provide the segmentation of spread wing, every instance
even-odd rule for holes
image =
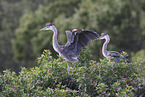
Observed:
[[[99,38],[99,34],[98,36],[97,32],[90,31],[86,30],[80,30],[76,29],[74,30],[73,30],[71,34],[70,45],[68,45],[67,50],[68,50],[72,51],[78,55],[79,55],[79,53],[82,47],[88,46],[88,43],[91,41],[95,40]]]

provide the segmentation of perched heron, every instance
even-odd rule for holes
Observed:
[[[116,51],[107,51],[107,46],[110,41],[110,39],[109,35],[105,33],[101,33],[101,37],[100,35],[99,39],[105,39],[106,40],[103,45],[102,52],[104,57],[105,57],[110,61],[112,59],[116,59],[112,61],[116,62],[120,62],[121,59],[125,62],[129,63],[128,59],[127,61],[126,58],[124,56],[120,55],[120,53]]]
[[[82,47],[84,47],[88,45],[89,41],[91,41],[95,40],[99,38],[99,36],[96,32],[85,30],[80,30],[74,29],[71,33],[70,31],[66,31],[67,39],[67,43],[64,45],[59,45],[57,39],[57,30],[55,26],[51,23],[47,23],[46,25],[47,26],[43,28],[38,31],[47,30],[52,30],[54,32],[53,37],[53,47],[56,52],[59,53],[60,56],[65,59],[67,64],[68,70],[68,75],[69,73],[69,68],[68,61],[73,63],[73,64],[75,68],[76,71],[76,68],[74,64],[74,62],[77,62],[78,60],[79,53]]]

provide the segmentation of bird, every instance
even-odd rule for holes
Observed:
[[[106,57],[109,61],[110,62],[113,58],[113,61],[119,63],[121,59],[125,62],[129,63],[129,59],[128,61],[124,56],[120,55],[120,53],[116,51],[107,51],[107,46],[110,41],[110,39],[109,35],[105,33],[101,33],[101,37],[100,35],[99,39],[105,39],[106,40],[103,45],[102,49],[102,53],[104,57]]]
[[[99,38],[99,34],[98,33],[93,31],[85,30],[81,29],[83,30],[76,29],[72,30],[72,32],[67,30],[66,32],[67,38],[67,43],[64,45],[59,45],[58,41],[57,40],[57,33],[58,33],[56,28],[53,23],[48,23],[47,22],[46,27],[40,29],[39,31],[48,30],[50,30],[54,32],[53,34],[53,38],[52,41],[54,50],[64,59],[66,60],[68,70],[68,74],[70,74],[69,71],[69,66],[68,62],[71,62],[74,66],[76,71],[76,68],[74,64],[76,62],[80,60],[78,59],[80,54],[81,48],[84,47],[88,46],[88,43],[91,41],[97,40]]]

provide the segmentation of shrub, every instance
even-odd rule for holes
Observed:
[[[145,65],[144,67],[145,60],[140,58],[136,62],[132,63],[125,63],[121,62],[121,63],[110,62],[106,59],[102,59],[98,62],[91,60],[87,60],[87,62],[81,62],[81,58],[80,57],[80,62],[76,63],[77,69],[75,72],[70,62],[70,75],[68,75],[66,62],[61,58],[56,59],[52,58],[50,51],[46,50],[45,50],[42,55],[38,58],[38,66],[32,67],[34,68],[27,69],[23,67],[22,68],[22,69],[17,76],[15,72],[13,72],[6,70],[2,73],[4,74],[0,74],[0,96],[7,96],[18,97],[25,96],[23,97],[30,96],[35,96],[33,97],[40,96],[69,96],[67,97],[76,96],[81,96],[85,97],[92,96],[90,97],[99,96],[131,96],[129,97],[136,96],[145,96],[144,92],[145,88],[145,71],[144,73]],[[83,56],[84,56],[85,59],[85,53]]]

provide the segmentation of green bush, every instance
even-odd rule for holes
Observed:
[[[137,61],[139,57],[145,59],[145,50],[143,49],[141,50],[140,50],[134,54],[132,54],[132,58],[131,58],[133,62]]]
[[[42,55],[38,59],[38,66],[32,67],[34,68],[27,69],[23,67],[22,68],[18,75],[14,72],[7,70],[4,71],[3,74],[0,74],[0,96],[9,97],[7,96],[14,97],[29,97],[34,96],[32,97],[43,96],[52,96],[56,97],[63,96],[69,96],[67,97],[78,96],[85,97],[92,96],[90,97],[99,96],[97,97],[104,96],[120,96],[124,97],[128,96],[130,97],[137,96],[145,96],[144,92],[145,88],[145,71],[144,73],[145,65],[144,67],[145,60],[140,58],[135,62],[133,63],[121,63],[109,62],[108,60],[104,59],[100,60],[100,62],[98,62],[91,60],[85,60],[87,54],[86,53],[80,54],[82,55],[80,58],[80,62],[76,63],[77,69],[75,72],[73,66],[70,62],[70,75],[68,75],[66,62],[61,58],[56,59],[52,58],[50,51],[46,50],[45,50]],[[82,59],[83,57],[83,62],[81,61]]]

